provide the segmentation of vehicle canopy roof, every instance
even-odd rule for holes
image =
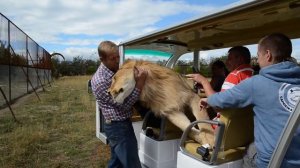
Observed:
[[[157,31],[126,41],[119,43],[126,49],[145,49],[158,50],[178,55],[194,51],[199,51],[210,50],[229,47],[237,45],[243,45],[256,44],[261,37],[274,32],[280,32],[286,34],[292,39],[300,37],[300,0],[284,0],[279,1],[271,0],[249,0],[236,3],[211,14],[206,15],[199,18],[184,22],[181,24]]]

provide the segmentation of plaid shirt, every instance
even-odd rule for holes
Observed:
[[[93,92],[100,107],[105,120],[118,121],[122,121],[132,116],[132,107],[134,103],[138,100],[140,93],[139,89],[135,88],[131,94],[124,100],[123,104],[117,104],[113,99],[111,95],[107,91],[111,84],[114,73],[110,70],[103,64],[101,64],[96,72],[93,76],[91,82]]]

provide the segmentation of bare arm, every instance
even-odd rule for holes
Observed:
[[[213,89],[211,85],[207,79],[203,76],[199,74],[189,74],[185,76],[189,78],[187,79],[191,79],[198,83],[200,83],[203,87],[205,93],[207,97],[215,93],[216,93]]]

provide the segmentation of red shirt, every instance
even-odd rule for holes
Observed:
[[[229,74],[226,78],[222,86],[222,91],[229,89],[230,89],[239,83],[243,80],[244,80],[252,76],[254,72],[254,71],[250,65],[248,64],[245,64],[241,65]]]
[[[253,75],[254,71],[250,65],[248,64],[242,64],[228,75],[225,80],[222,86],[222,90],[220,91],[225,91],[225,90],[233,88],[236,85],[242,81],[246,79],[251,77]],[[220,115],[218,112],[217,115],[213,120],[215,120],[219,121]],[[212,125],[213,129],[216,129],[217,127],[217,125]]]

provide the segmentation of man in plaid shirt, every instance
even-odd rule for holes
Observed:
[[[141,91],[144,85],[147,75],[147,71],[140,69],[135,69],[134,75],[135,75],[136,84],[135,88],[132,93],[128,96],[122,104],[118,104],[113,100],[111,95],[107,91],[111,84],[113,75],[116,73],[119,68],[119,62],[120,58],[119,53],[118,46],[112,42],[108,41],[104,41],[99,44],[98,51],[99,56],[101,61],[101,64],[96,72],[92,78],[91,83],[93,92],[101,109],[101,111],[105,119],[104,129],[108,139],[111,150],[111,158],[108,165],[109,168],[115,167],[134,168],[140,168],[141,166],[138,155],[138,149],[137,142],[130,117],[132,116],[132,107],[134,103],[138,100]]]

